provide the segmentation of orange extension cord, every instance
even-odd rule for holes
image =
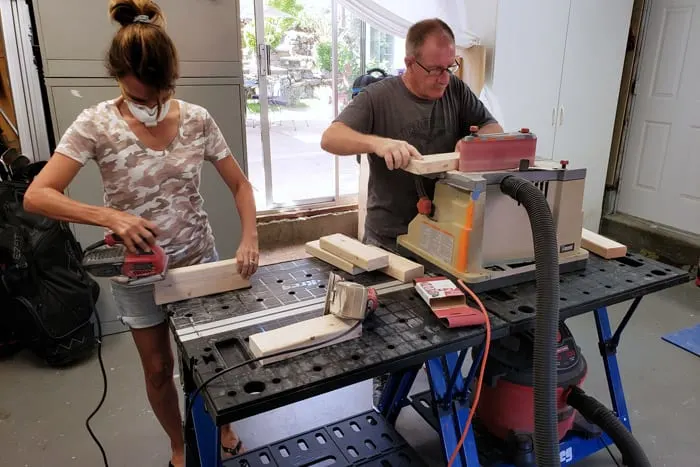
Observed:
[[[470,413],[460,440],[449,461],[448,467],[452,467],[455,460],[462,447],[478,405],[483,381],[486,364],[490,348],[491,334],[491,328],[488,314],[485,307],[477,295],[464,284],[462,280],[458,280],[459,285],[465,290],[478,305],[485,317],[485,327],[486,331],[484,352],[480,364],[480,371],[477,381],[474,402],[471,408]]]

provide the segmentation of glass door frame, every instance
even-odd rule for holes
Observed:
[[[356,205],[358,201],[358,193],[344,195],[340,195],[340,157],[355,157],[351,156],[333,156],[334,160],[334,191],[333,195],[324,197],[295,200],[294,204],[275,203],[273,194],[271,140],[270,142],[269,94],[267,77],[271,74],[270,65],[271,49],[265,40],[265,27],[264,0],[253,0],[254,6],[254,13],[258,83],[260,111],[260,129],[262,148],[266,208],[257,210],[257,216],[272,214],[287,210],[302,211],[320,209],[342,205]],[[338,11],[337,0],[331,0],[331,88],[334,119],[339,114],[338,91],[338,22],[337,15]],[[362,46],[361,57],[365,56]]]

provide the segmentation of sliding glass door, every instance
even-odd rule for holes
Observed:
[[[329,205],[356,201],[359,184],[359,165],[354,157],[334,157],[320,148],[321,134],[350,99],[352,82],[368,68],[379,66],[394,74],[403,59],[403,40],[374,30],[334,0],[241,0],[241,18],[244,82],[246,93],[246,129],[249,176],[255,188],[258,211],[273,211],[288,207]]]

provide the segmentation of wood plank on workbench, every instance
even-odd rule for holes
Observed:
[[[374,249],[358,240],[342,234],[332,234],[319,238],[319,243],[321,248],[367,271],[371,271],[381,269],[389,266],[389,258],[387,253]]]
[[[424,266],[397,254],[387,251],[375,246],[367,245],[371,248],[388,255],[389,259],[389,265],[386,267],[379,270],[381,272],[395,279],[405,283],[411,282],[415,279],[424,276]]]
[[[365,270],[342,258],[321,248],[319,239],[305,243],[305,249],[307,253],[350,274],[355,275],[362,273]]]
[[[170,303],[191,298],[195,298],[250,287],[250,281],[242,277],[238,272],[236,259],[229,259],[171,269],[167,273],[165,279],[154,284],[154,290],[155,304],[160,305]]]
[[[581,246],[585,249],[596,254],[606,259],[612,259],[622,257],[627,254],[627,248],[625,245],[596,233],[586,229],[582,229],[582,235]]]

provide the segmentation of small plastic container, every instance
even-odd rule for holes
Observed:
[[[475,133],[476,127],[471,127],[472,134],[463,138],[463,142],[460,148],[460,154],[458,170],[462,172],[485,172],[501,170],[518,169],[521,165],[521,160],[527,160],[529,166],[533,166],[535,161],[537,137],[526,127],[517,132],[481,135]]]

